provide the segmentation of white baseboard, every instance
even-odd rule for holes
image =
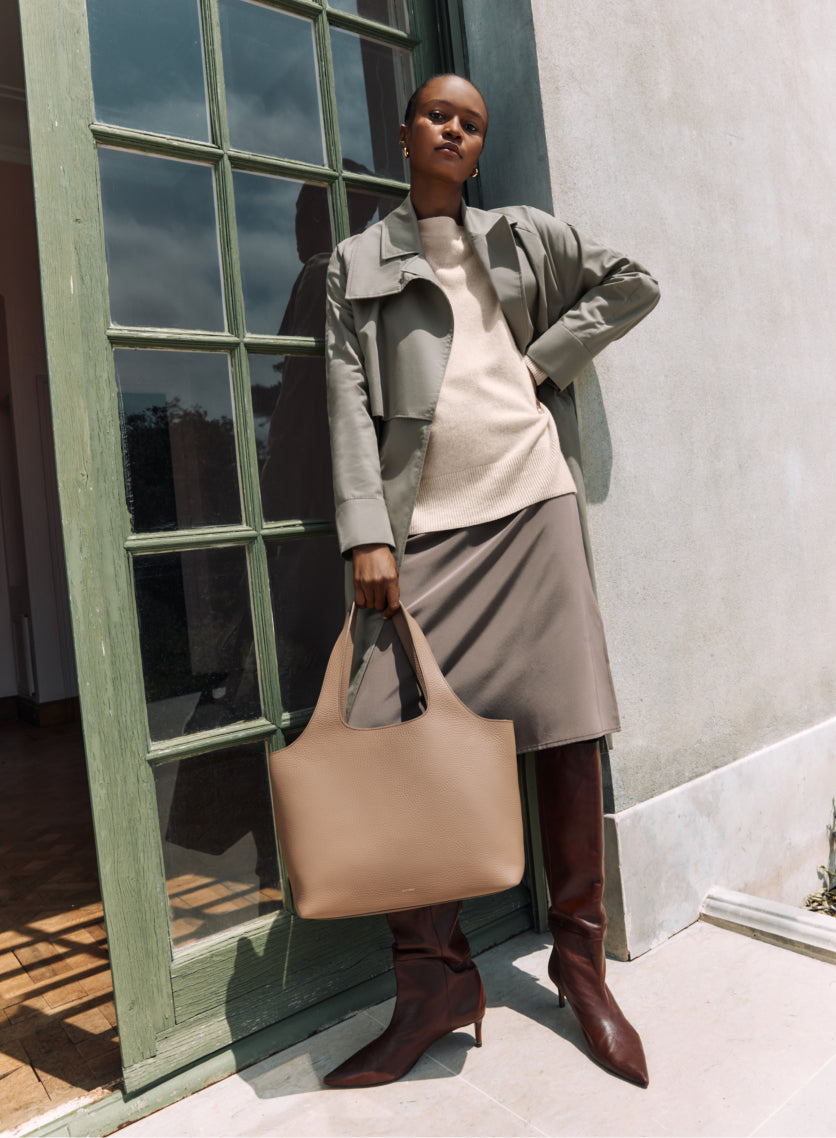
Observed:
[[[703,900],[700,915],[702,920],[836,965],[836,919],[826,914],[809,910],[714,886]]]
[[[607,885],[605,895],[609,924],[606,949],[615,957],[628,960],[647,951],[697,920],[704,895],[715,885],[794,906],[802,906],[805,895],[821,889],[816,870],[828,857],[827,827],[832,817],[832,801],[836,795],[836,721],[835,717],[625,811],[605,816]]]

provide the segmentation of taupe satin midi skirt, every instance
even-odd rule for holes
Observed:
[[[602,621],[586,564],[575,494],[568,494],[535,504],[503,519],[460,529],[413,536],[408,541],[400,573],[401,598],[421,626],[448,682],[465,704],[482,717],[513,719],[518,753],[601,736],[620,728]],[[418,687],[393,627],[387,621],[359,688],[349,720],[352,726],[371,727],[401,721],[421,713]]]

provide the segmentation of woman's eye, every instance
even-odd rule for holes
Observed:
[[[474,123],[465,123],[465,128],[468,132],[473,133],[478,133],[478,126]]]
[[[443,112],[437,111],[430,111],[428,117],[436,121],[441,121],[444,117]]]

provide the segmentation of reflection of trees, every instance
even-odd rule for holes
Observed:
[[[135,531],[150,531],[229,523],[240,519],[240,504],[238,494],[233,420],[227,415],[211,417],[201,405],[184,406],[178,396],[163,403],[158,403],[125,415],[123,421],[123,443],[125,454],[126,492]]]

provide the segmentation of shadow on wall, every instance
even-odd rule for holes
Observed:
[[[609,494],[613,458],[612,445],[601,388],[596,369],[590,364],[575,383],[575,395],[580,425],[584,483],[588,503],[603,503]]]

